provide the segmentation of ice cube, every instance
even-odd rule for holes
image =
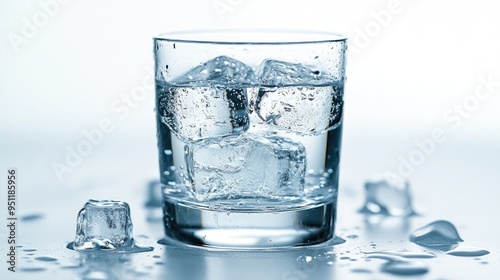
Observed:
[[[401,216],[406,217],[415,214],[412,205],[412,198],[410,192],[409,182],[405,180],[391,180],[387,178],[365,182],[365,203],[363,207],[360,211],[363,213],[374,214],[378,214],[390,216]]]
[[[260,136],[250,135],[231,136],[220,138],[213,138],[194,142],[186,146],[186,160],[193,193],[196,198],[201,201],[224,198],[258,197],[275,198],[279,196],[297,196],[303,191],[306,161],[305,149],[303,145],[290,139],[276,136]]]
[[[250,106],[264,122],[288,130],[294,131],[302,134],[315,135],[339,125],[342,118],[343,96],[343,87],[341,82],[321,75],[320,71],[311,69],[301,64],[296,64],[273,60],[265,60],[258,70],[259,81],[262,85],[259,90],[250,95]]]
[[[162,122],[169,126],[173,133],[182,140],[186,142],[209,137],[215,137],[233,134],[238,134],[248,129],[249,123],[247,104],[247,89],[248,85],[256,83],[255,76],[252,69],[241,62],[226,56],[220,56],[210,60],[203,64],[193,68],[183,75],[167,83],[157,82],[158,112]]]
[[[158,89],[158,112],[161,122],[167,125],[174,134],[182,141],[187,142],[209,137],[215,137],[233,134],[238,134],[248,129],[249,123],[247,106],[246,89],[242,88],[193,87],[170,87],[166,85],[159,84]]]
[[[257,71],[258,80],[261,85],[274,86],[301,85],[315,85],[328,84],[331,79],[322,75],[320,70],[313,69],[313,67],[308,66],[298,63],[293,63],[267,59],[262,62]]]
[[[73,248],[77,250],[96,249],[109,249],[113,250],[120,247],[133,246],[132,232],[133,226],[131,221],[129,205],[125,202],[109,200],[89,200],[78,214],[77,223],[76,237],[73,244]]]
[[[341,122],[343,101],[334,86],[317,87],[311,86],[288,86],[284,87],[260,88],[257,95],[252,97],[251,105],[257,114],[265,123],[276,126],[279,128],[296,132],[303,135],[316,135],[321,133],[328,129],[332,129],[338,126]]]
[[[171,83],[175,85],[201,85],[205,86],[210,85],[219,85],[226,86],[231,84],[246,85],[257,83],[252,69],[240,61],[226,56],[219,56],[208,61],[198,66],[193,68],[183,75],[173,80]]]
[[[453,224],[448,221],[440,220],[431,223],[420,228],[416,230],[410,235],[409,240],[413,242],[422,246],[444,251],[450,250],[456,247],[459,243],[463,241],[459,235],[457,230]]]

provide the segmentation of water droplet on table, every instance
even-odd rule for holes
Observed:
[[[476,247],[468,246],[458,246],[458,247],[452,250],[447,252],[447,254],[455,256],[470,257],[477,257],[489,254],[490,253],[488,250]]]
[[[57,258],[49,256],[38,256],[40,257],[36,257],[35,260],[47,262],[54,262],[58,260]]]
[[[83,267],[79,264],[67,264],[69,265],[64,265],[59,268],[63,269],[77,269]]]
[[[375,251],[371,252],[366,252],[364,253],[368,255],[375,254],[384,255],[401,257],[408,258],[436,258],[436,255],[432,253],[426,252],[419,252],[399,251]]]
[[[92,271],[88,273],[81,279],[84,280],[105,280],[109,279],[107,274],[101,271]]]
[[[26,212],[19,215],[19,219],[22,221],[26,222],[38,220],[43,218],[44,216],[45,215],[41,212],[36,211],[32,211],[30,212]]]
[[[389,261],[381,266],[381,271],[384,272],[399,275],[417,275],[427,273],[429,269],[425,263],[419,261],[409,260],[408,261],[408,257],[404,257],[396,254],[399,252],[367,252],[367,258],[377,258]],[[407,254],[407,256],[414,257],[413,255]]]
[[[46,268],[40,267],[23,267],[19,269],[20,271],[25,272],[39,272],[47,270]]]
[[[392,262],[392,261],[387,263],[382,266],[381,271],[393,274],[400,275],[415,275],[424,274],[428,272],[429,270],[426,264],[422,262],[417,261],[403,262]]]
[[[447,251],[456,247],[459,243],[463,241],[459,235],[454,225],[448,221],[440,220],[431,223],[420,228],[413,232],[409,237],[410,241],[422,246],[444,251]]]
[[[370,270],[366,269],[358,268],[354,268],[356,269],[351,269],[351,272],[356,273],[364,273],[368,274],[373,273]]]

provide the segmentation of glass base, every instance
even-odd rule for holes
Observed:
[[[295,209],[286,211],[234,211],[205,209],[178,202],[164,200],[164,224],[167,237],[187,244],[220,248],[260,249],[286,247],[312,245],[328,241],[334,236],[334,229],[336,213],[336,204],[332,202],[315,205],[311,207]]]

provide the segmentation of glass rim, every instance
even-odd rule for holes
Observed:
[[[311,44],[347,41],[347,37],[337,33],[321,31],[301,30],[261,29],[212,29],[210,30],[190,30],[161,33],[153,38],[155,42],[159,41],[189,43],[204,44],[239,45],[277,45],[300,44]]]

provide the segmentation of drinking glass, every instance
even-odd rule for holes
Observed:
[[[345,77],[346,38],[337,34],[320,32],[270,31],[193,31],[162,34],[154,38],[157,130],[159,165],[164,202],[164,227],[167,238],[194,245],[231,248],[264,248],[309,245],[325,242],[334,236],[337,198],[343,112],[343,93]]]

